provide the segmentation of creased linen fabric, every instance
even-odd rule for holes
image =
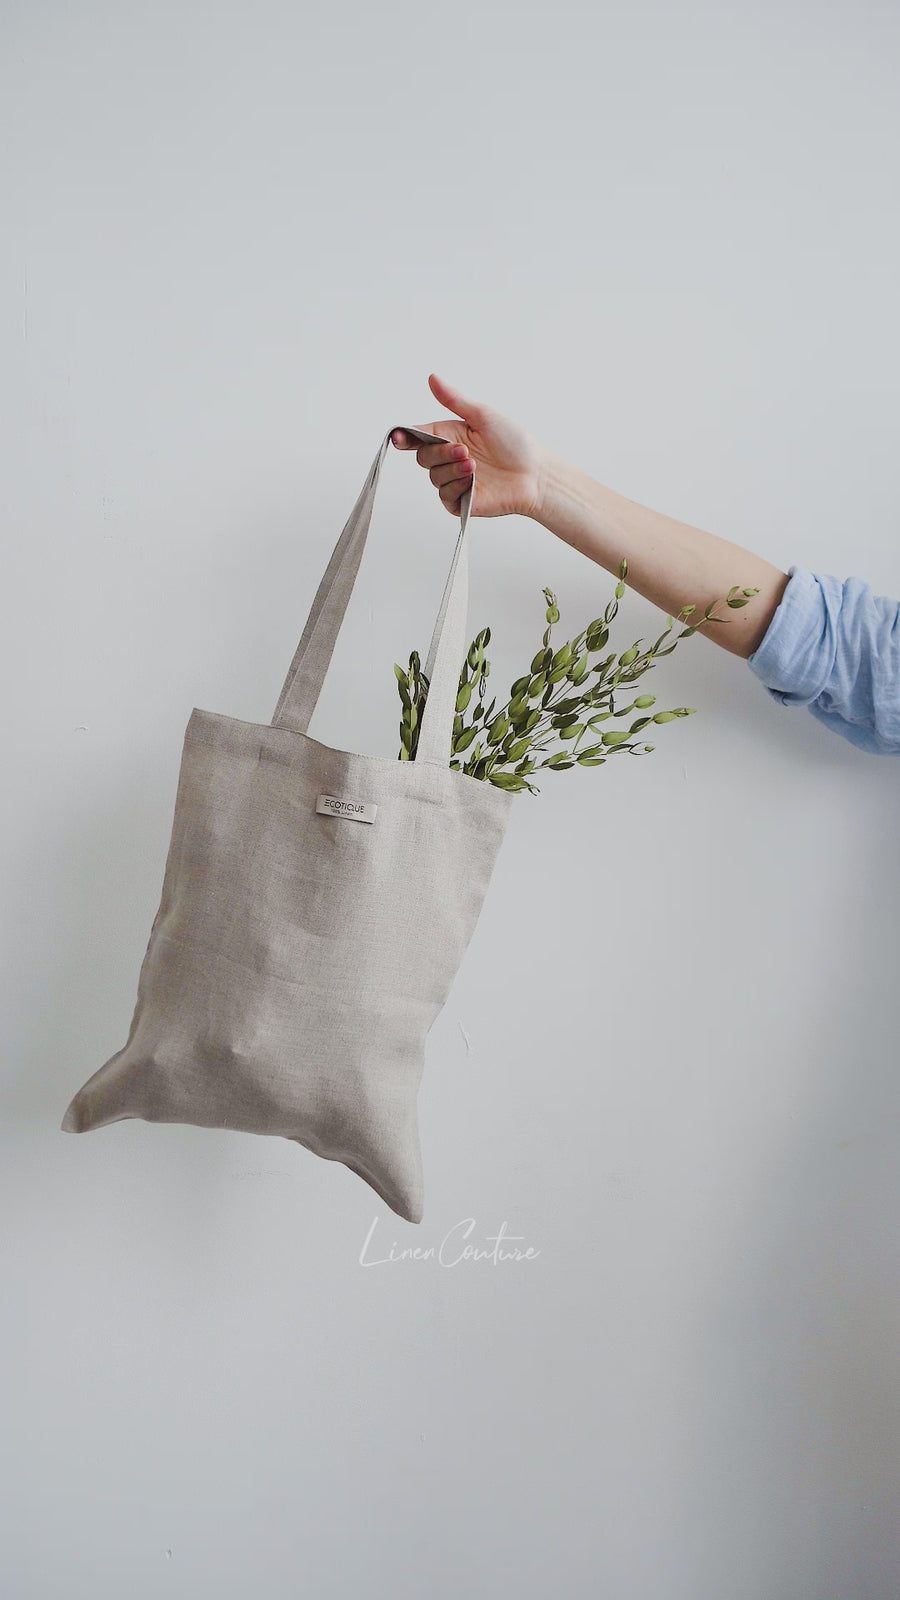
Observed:
[[[187,723],[162,894],[139,977],[137,1001],[127,1042],[75,1094],[61,1127],[78,1133],[131,1117],[282,1136],[355,1171],[400,1215],[415,1223],[423,1216],[423,1180],[416,1108],[427,1035],[445,1000],[476,923],[510,813],[513,795],[448,767],[458,676],[466,651],[467,527],[472,489],[464,496],[459,534],[426,665],[430,686],[414,763],[333,750],[306,733],[358,570],[390,428],[325,573],[270,725],[260,725],[194,707]],[[316,810],[323,795],[347,802],[345,814]],[[374,811],[374,821],[356,820],[358,806]],[[422,442],[440,437],[402,426]]]
[[[866,752],[888,755],[900,754],[900,601],[874,594],[870,585],[857,575],[842,579],[794,565],[788,569],[789,582],[762,641],[747,663],[775,700],[784,705],[805,705],[818,721]]]

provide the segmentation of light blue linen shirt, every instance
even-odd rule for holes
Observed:
[[[806,705],[818,721],[865,751],[885,755],[900,755],[900,601],[874,595],[866,581],[853,575],[844,580],[792,565],[783,597],[757,650],[747,658],[748,664],[775,700],[784,705]]]

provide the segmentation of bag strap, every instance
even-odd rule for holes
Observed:
[[[394,425],[386,434],[355,505],[336,544],[316,594],[273,714],[272,725],[306,733],[317,703],[355,583],[364,550],[383,461],[393,432],[398,428],[421,443],[450,442],[437,435],[404,425]],[[447,766],[449,762],[459,677],[465,651],[468,602],[468,565],[467,526],[474,488],[474,476],[460,503],[460,528],[424,668],[430,684],[419,732],[416,760]]]

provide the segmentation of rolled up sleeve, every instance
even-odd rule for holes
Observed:
[[[855,575],[842,580],[795,565],[788,569],[789,581],[767,631],[757,650],[747,658],[749,666],[775,700],[784,705],[806,705],[816,719],[860,748],[876,754],[900,754],[900,601],[873,594],[870,585]]]

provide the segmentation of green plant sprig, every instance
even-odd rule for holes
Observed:
[[[725,623],[729,618],[713,615],[716,600],[697,623],[688,624],[667,648],[661,648],[676,621],[668,616],[666,629],[649,649],[641,652],[642,638],[616,658],[615,651],[596,663],[590,659],[605,649],[625,586],[627,562],[623,557],[614,596],[603,615],[554,651],[551,635],[560,615],[555,594],[544,588],[546,626],[540,647],[528,672],[513,682],[507,702],[497,710],[496,699],[485,705],[490,663],[485,651],[491,636],[490,628],[481,629],[470,646],[460,674],[452,734],[450,768],[514,792],[540,792],[529,776],[537,770],[563,771],[577,765],[592,767],[604,764],[608,756],[623,751],[639,755],[653,752],[655,745],[628,742],[650,723],[661,724],[696,713],[696,708],[680,707],[637,718],[626,731],[601,731],[601,723],[655,705],[655,695],[640,695],[624,708],[615,707],[615,693],[621,684],[633,685],[680,642],[711,622]],[[429,686],[417,651],[410,653],[408,670],[394,664],[402,706],[399,760],[415,760],[419,729]],[[724,600],[730,609],[742,607],[760,590],[733,585]],[[697,606],[688,604],[678,613],[679,622],[693,615]],[[595,736],[582,749],[578,747],[587,734]]]

